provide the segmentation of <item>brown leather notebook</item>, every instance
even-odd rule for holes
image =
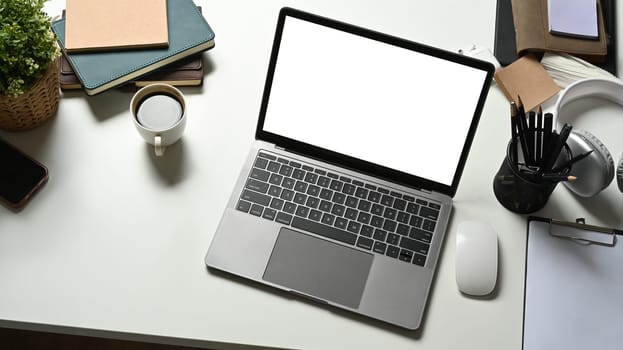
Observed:
[[[125,90],[132,90],[146,85],[152,83],[158,82],[167,83],[176,86],[201,86],[204,73],[202,61],[202,54],[200,53],[176,62],[161,68],[138,79],[131,81],[120,87]],[[61,58],[61,63],[59,76],[61,89],[66,90],[73,90],[82,89],[80,81],[74,72],[64,54]]]
[[[66,0],[65,50],[70,53],[144,48],[167,47],[168,42],[167,0]]]
[[[546,51],[560,53],[566,53],[578,56],[592,62],[598,63],[602,62],[606,59],[607,49],[607,36],[605,30],[604,20],[600,0],[597,0],[598,20],[598,40],[574,38],[550,34],[548,28],[547,1],[541,0],[512,0],[513,21],[515,26],[517,54],[520,56],[528,52],[542,52]]]

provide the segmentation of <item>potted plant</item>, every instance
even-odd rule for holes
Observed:
[[[13,131],[30,129],[39,125],[56,113],[60,97],[59,82],[59,60],[60,52],[53,34],[50,29],[52,19],[42,10],[46,0],[0,0],[0,129]]]

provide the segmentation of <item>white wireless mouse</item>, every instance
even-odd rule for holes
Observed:
[[[495,288],[497,278],[498,262],[498,249],[497,234],[489,224],[477,221],[466,221],[459,224],[456,235],[455,272],[457,285],[460,291],[466,294],[476,296],[482,296],[490,294]]]

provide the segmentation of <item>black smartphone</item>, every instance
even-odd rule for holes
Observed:
[[[0,138],[0,199],[11,208],[15,210],[21,209],[37,191],[48,180],[48,171],[46,167]]]

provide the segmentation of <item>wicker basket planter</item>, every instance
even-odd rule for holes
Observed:
[[[37,81],[29,91],[16,97],[0,95],[0,129],[11,131],[22,131],[32,129],[42,124],[51,117],[55,115],[57,111],[60,98],[59,79],[59,64],[60,60],[56,59],[51,65],[42,78]]]

